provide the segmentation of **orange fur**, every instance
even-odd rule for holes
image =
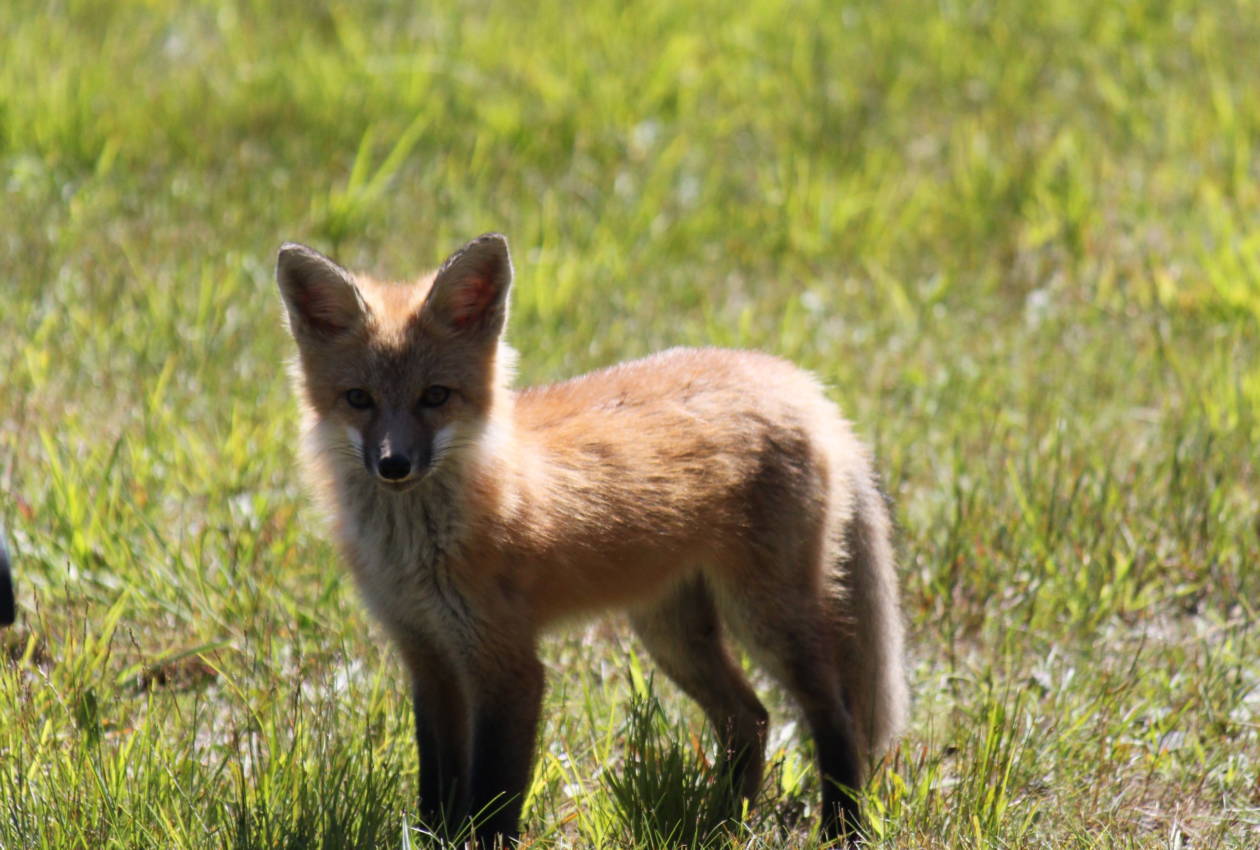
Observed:
[[[332,513],[337,539],[369,605],[391,633],[413,675],[421,756],[421,807],[433,821],[461,820],[500,794],[510,803],[484,826],[493,835],[513,835],[529,768],[543,683],[535,648],[542,629],[558,620],[610,608],[629,609],[634,626],[664,670],[701,704],[718,728],[739,794],[752,797],[760,780],[766,716],[721,639],[727,629],[796,697],[814,734],[824,777],[825,825],[836,835],[854,826],[858,809],[833,783],[859,785],[867,765],[892,742],[903,721],[906,703],[900,622],[888,517],[866,452],[812,377],[783,360],[755,352],[678,349],[546,387],[510,390],[513,353],[501,342],[512,270],[504,239],[492,234],[469,243],[436,273],[410,285],[383,284],[352,275],[309,249],[286,245],[277,272],[300,353],[295,379],[302,399],[313,487]]]

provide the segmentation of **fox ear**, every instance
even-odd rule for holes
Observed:
[[[366,309],[362,298],[349,273],[329,258],[310,248],[287,241],[279,250],[276,275],[278,284],[290,317],[290,326],[295,335],[309,333],[324,338],[334,337],[357,326],[362,320]]]
[[[472,240],[448,258],[438,271],[423,309],[425,314],[456,333],[498,336],[505,324],[507,311],[507,295],[513,276],[513,271],[506,237],[497,233],[489,233]]]

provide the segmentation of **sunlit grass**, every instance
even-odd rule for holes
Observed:
[[[0,635],[0,847],[417,847],[416,762],[404,674],[357,599],[301,492],[294,409],[284,363],[291,353],[271,275],[278,243],[297,238],[380,275],[414,275],[483,230],[508,233],[517,270],[510,330],[525,382],[545,381],[678,343],[771,349],[817,372],[876,451],[897,516],[915,706],[912,728],[864,793],[874,844],[891,847],[1251,847],[1260,841],[1260,610],[1257,444],[1260,440],[1260,113],[1254,107],[1260,10],[1254,2],[954,2],[463,4],[17,0],[0,5],[0,516],[15,554],[21,620]],[[617,799],[618,780],[695,804],[707,789],[680,775],[714,757],[698,711],[657,676],[661,715],[644,716],[636,645],[617,621],[549,639],[547,712],[525,822],[535,847],[645,846]],[[745,825],[723,833],[739,847],[813,847],[818,782],[789,705],[762,681],[774,717],[765,794]],[[638,773],[625,769],[645,731],[660,745]]]

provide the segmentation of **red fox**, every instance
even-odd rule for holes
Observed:
[[[420,815],[439,829],[457,829],[478,812],[492,812],[477,833],[492,842],[514,839],[531,768],[545,677],[537,652],[540,635],[549,624],[601,609],[622,608],[658,666],[702,707],[717,730],[733,787],[746,800],[756,795],[762,774],[768,715],[723,640],[728,630],[797,700],[814,738],[823,789],[822,825],[826,835],[856,837],[861,822],[852,791],[899,732],[907,709],[903,641],[889,517],[867,453],[812,376],[766,353],[713,349],[676,349],[549,386],[511,389],[515,354],[503,341],[513,270],[505,237],[487,233],[459,249],[437,271],[409,284],[385,284],[351,273],[312,249],[288,242],[279,251],[277,278],[299,354],[293,374],[304,418],[306,462],[315,492],[331,513],[337,541],[367,604],[395,642],[411,675],[420,766]]]

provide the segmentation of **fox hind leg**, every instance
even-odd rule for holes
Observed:
[[[739,797],[752,801],[761,783],[768,714],[724,645],[721,628],[713,598],[703,579],[698,577],[689,580],[652,607],[631,614],[631,622],[640,639],[663,672],[702,707],[718,734],[726,773]]]
[[[748,560],[747,568],[716,585],[718,603],[724,620],[755,660],[789,691],[800,708],[813,738],[822,788],[822,829],[827,838],[848,837],[851,841],[860,827],[859,809],[852,792],[862,784],[864,759],[861,739],[850,713],[838,650],[842,625],[836,621],[819,566],[828,552],[820,529],[800,528],[801,534],[785,537],[789,540],[806,541],[787,546],[763,546]]]

